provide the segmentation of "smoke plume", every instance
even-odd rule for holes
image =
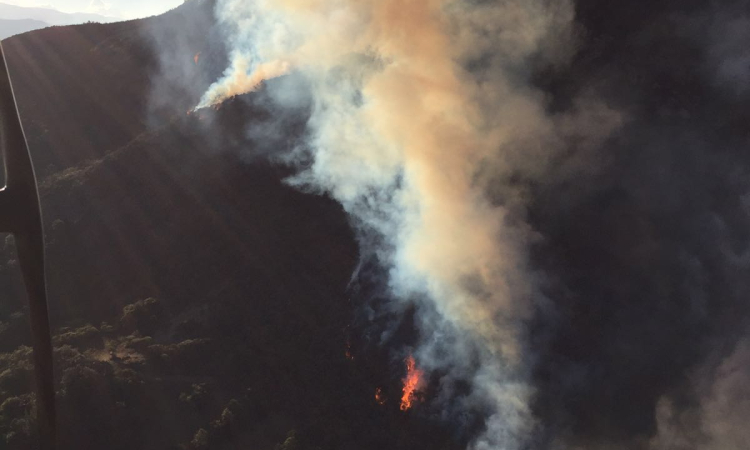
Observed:
[[[285,158],[313,161],[290,181],[297,186],[331,195],[341,203],[357,225],[364,246],[367,236],[378,235],[378,246],[362,250],[373,253],[388,272],[393,301],[418,304],[417,325],[421,336],[415,356],[420,366],[442,375],[447,411],[486,411],[485,431],[472,442],[475,449],[524,448],[534,431],[523,328],[540,296],[528,265],[528,248],[535,234],[525,223],[525,192],[511,180],[543,178],[567,141],[575,137],[583,148],[603,139],[619,120],[619,116],[588,97],[567,113],[548,114],[544,95],[530,84],[530,66],[545,67],[563,63],[570,50],[572,7],[567,1],[516,0],[493,2],[431,0],[313,1],[254,1],[221,0],[215,11],[228,32],[232,62],[222,78],[209,88],[197,108],[205,107],[256,89],[262,81],[290,72],[304,79],[313,100],[306,141]],[[455,380],[469,381],[471,392],[460,398],[446,394]],[[288,102],[289,90],[268,88],[279,103]]]
[[[749,10],[747,1],[658,3],[587,0],[359,0],[219,0],[215,12],[230,55],[225,73],[207,89],[196,107],[206,107],[254,90],[280,109],[310,108],[304,138],[289,149],[279,148],[274,157],[300,169],[288,182],[305,190],[332,196],[344,206],[358,232],[363,259],[375,260],[387,275],[391,312],[403,312],[413,306],[419,336],[414,353],[417,366],[441,386],[431,400],[443,419],[460,425],[466,416],[483,417],[483,428],[470,440],[473,449],[741,449],[747,433],[734,416],[746,417],[748,306],[749,193],[747,57]],[[288,132],[281,120],[247,125],[253,136],[280,143]]]

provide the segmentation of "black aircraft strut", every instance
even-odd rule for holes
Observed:
[[[56,424],[52,345],[47,304],[44,257],[44,238],[40,204],[35,175],[16,104],[4,55],[0,43],[0,151],[3,156],[6,184],[0,191],[0,232],[8,232],[14,235],[22,274],[28,295],[35,373],[37,418],[41,450],[51,450],[55,448]]]

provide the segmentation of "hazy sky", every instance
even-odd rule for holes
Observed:
[[[0,0],[0,2],[24,6],[40,6],[53,8],[65,12],[85,12],[96,13],[114,17],[128,19],[148,16],[162,13],[183,3],[183,0]]]

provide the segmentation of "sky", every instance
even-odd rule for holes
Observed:
[[[184,0],[2,0],[3,3],[13,4],[18,6],[41,7],[46,7],[69,13],[80,12],[95,13],[123,19],[131,19],[160,14],[181,4]]]

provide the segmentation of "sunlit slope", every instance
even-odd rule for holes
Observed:
[[[319,301],[341,299],[357,253],[341,210],[327,199],[305,195],[283,185],[280,170],[258,163],[247,165],[238,160],[239,144],[231,148],[199,129],[199,118],[154,117],[148,105],[151,86],[149,80],[154,61],[142,20],[108,25],[92,24],[43,30],[10,40],[6,46],[20,108],[40,180],[49,242],[51,292],[54,314],[62,319],[73,317],[100,320],[136,298],[154,294],[187,304],[190,299],[205,301],[207,296],[225,295],[226,291],[244,292],[248,285],[262,286],[265,291],[276,285],[279,295],[320,293]],[[234,126],[229,119],[225,131]]]

